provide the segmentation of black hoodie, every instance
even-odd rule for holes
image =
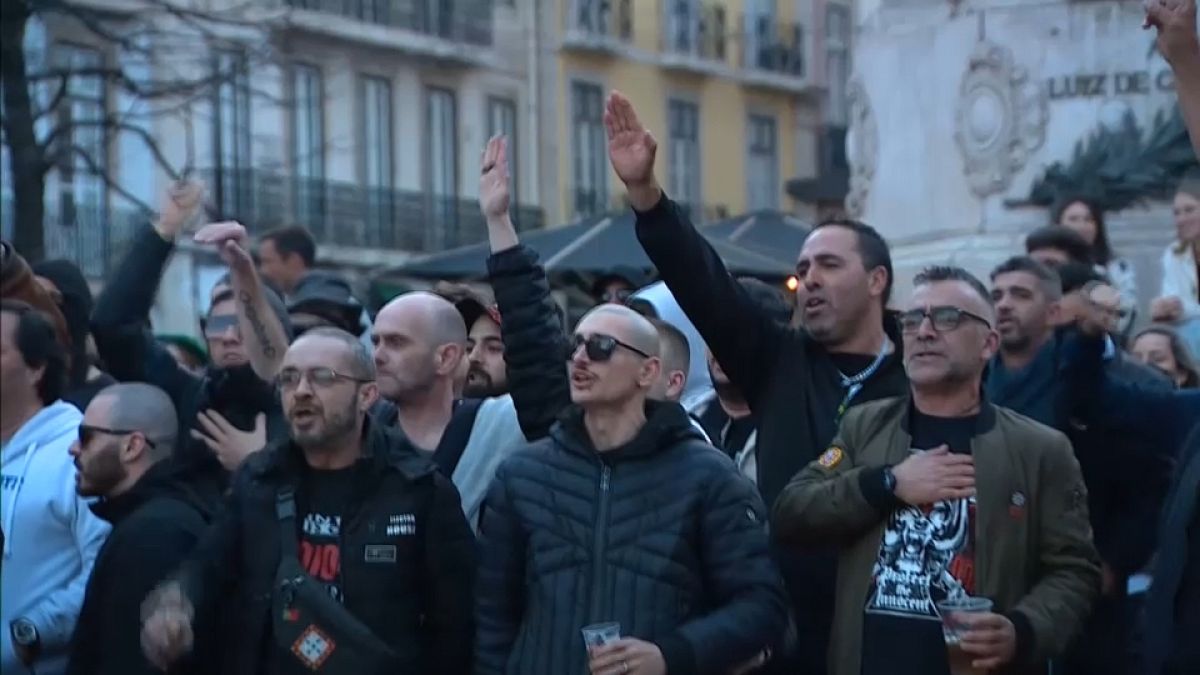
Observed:
[[[571,406],[547,437],[518,450],[501,465],[488,497],[481,530],[482,562],[477,593],[476,674],[556,675],[586,671],[586,654],[579,630],[587,624],[619,621],[622,635],[656,643],[671,674],[726,673],[768,647],[777,647],[788,622],[782,583],[769,553],[763,504],[752,484],[736,470],[729,458],[702,440],[678,403],[647,403],[647,422],[631,442],[602,454],[596,451],[583,425],[582,411]]]
[[[97,516],[111,523],[113,530],[100,550],[87,586],[73,641],[67,673],[74,675],[131,675],[159,673],[144,657],[140,643],[142,603],[156,585],[177,569],[198,541],[212,515],[203,499],[186,486],[171,479],[167,460],[154,465],[127,493],[97,503],[90,508]],[[172,672],[181,673],[199,672],[195,663]]]

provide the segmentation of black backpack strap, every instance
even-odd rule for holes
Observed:
[[[457,403],[456,407],[432,458],[442,475],[449,479],[459,463],[471,436],[476,418],[484,399],[463,399]]]
[[[296,507],[294,491],[291,487],[285,486],[279,488],[276,494],[276,504],[275,509],[280,528],[280,548],[282,557],[299,560],[299,554],[297,538],[297,530],[295,521],[297,512]]]

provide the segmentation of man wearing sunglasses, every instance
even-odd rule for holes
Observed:
[[[589,672],[593,675],[661,675],[684,672],[730,672],[777,645],[787,623],[783,588],[768,550],[762,502],[752,484],[736,471],[730,459],[704,442],[679,404],[647,400],[661,369],[657,331],[645,318],[624,306],[602,305],[585,316],[576,328],[569,363],[571,405],[546,438],[519,449],[502,463],[489,494],[481,531],[482,562],[477,603],[476,674],[518,672],[529,675]],[[578,630],[591,623],[618,621],[623,639],[586,651]]]
[[[74,469],[68,454],[82,416],[76,407],[61,400],[66,388],[67,352],[55,338],[55,327],[46,315],[23,302],[7,299],[0,300],[0,451],[2,458],[3,567],[0,576],[0,673],[34,672],[55,675],[64,671],[69,643],[82,603],[86,581],[109,528],[72,489]]]
[[[92,512],[114,528],[98,555],[87,589],[72,645],[68,673],[95,675],[147,675],[156,672],[143,656],[140,644],[141,604],[157,584],[180,566],[201,536],[212,514],[204,500],[171,475],[168,462],[177,438],[177,415],[169,396],[160,389],[143,383],[123,383],[104,388],[89,404],[70,452],[76,466],[75,487],[80,496],[99,498],[91,507]]]
[[[216,224],[218,239],[210,237],[200,243],[216,244],[217,251],[233,269],[228,286],[217,293],[201,325],[211,362],[200,377],[181,367],[150,330],[149,315],[177,237],[200,209],[204,190],[201,184],[187,181],[171,189],[155,222],[136,236],[129,251],[98,297],[92,318],[92,330],[100,356],[112,376],[123,382],[144,382],[161,388],[171,397],[179,417],[179,439],[174,449],[183,468],[216,502],[227,485],[229,472],[222,466],[213,443],[193,437],[192,430],[212,432],[199,422],[200,413],[215,413],[229,428],[239,430],[241,439],[254,439],[254,451],[262,447],[261,438],[283,436],[284,426],[269,373],[259,373],[267,346],[273,354],[281,354],[286,347],[286,336],[279,346],[266,345],[260,336],[278,331],[290,336],[290,324],[284,303],[271,291],[243,281],[256,272],[233,223]],[[256,304],[246,303],[244,291]],[[243,458],[249,449],[237,452]]]
[[[982,394],[982,374],[1000,344],[987,288],[962,268],[932,267],[917,275],[907,309],[900,314],[905,367],[910,381],[910,395],[864,404],[848,412],[831,447],[792,480],[774,507],[773,534],[794,545],[835,542],[841,546],[835,617],[830,655],[831,675],[948,675],[950,666],[942,623],[948,619],[964,626],[956,655],[981,671],[1023,674],[1045,673],[1047,659],[1062,655],[1082,626],[1099,589],[1099,560],[1091,541],[1086,488],[1069,442],[1061,433],[989,402]],[[992,610],[973,614],[950,613],[942,602],[986,597]]]
[[[192,649],[193,629],[205,630],[203,616],[233,617],[226,638],[223,668],[212,671],[232,675],[315,672],[333,675],[381,675],[400,672],[465,675],[469,672],[475,565],[474,539],[464,517],[455,487],[428,461],[367,413],[379,396],[372,354],[353,335],[335,328],[321,327],[310,330],[286,350],[277,379],[290,436],[248,459],[233,486],[225,509],[181,571],[179,582],[169,582],[152,596],[142,636],[149,660],[164,669]]]

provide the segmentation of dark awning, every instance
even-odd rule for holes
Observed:
[[[654,270],[636,238],[632,213],[591,217],[573,225],[521,233],[521,242],[538,252],[541,262],[549,273],[603,274],[616,267],[629,267],[650,271]],[[490,253],[489,245],[485,242],[431,255],[381,272],[381,277],[406,277],[428,279],[480,279],[486,277],[486,260]],[[790,274],[791,266],[766,252],[741,246],[709,233],[709,228],[703,228],[703,233],[733,273],[772,278]]]

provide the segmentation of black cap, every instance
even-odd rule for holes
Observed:
[[[350,285],[345,279],[333,273],[318,270],[308,272],[297,285],[295,291],[288,300],[288,313],[301,312],[316,315],[356,335],[361,335],[364,329],[361,322],[363,306],[353,295]]]

